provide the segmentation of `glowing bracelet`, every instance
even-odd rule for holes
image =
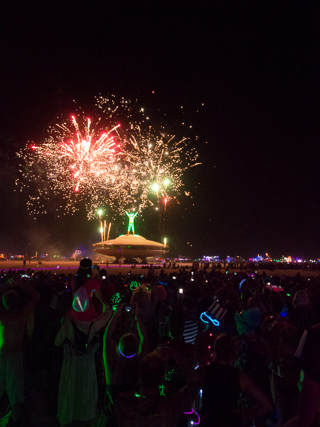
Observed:
[[[197,425],[200,424],[200,419],[201,421],[199,414],[193,409],[189,412],[184,412],[185,415],[190,415],[194,413],[196,414],[198,418],[197,422],[192,422],[193,425]]]
[[[118,347],[119,352],[121,355],[122,356],[126,358],[131,358],[135,356],[136,354],[135,352],[133,355],[127,356],[124,354],[122,352],[120,348],[120,343]]]

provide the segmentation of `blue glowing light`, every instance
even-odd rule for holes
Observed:
[[[159,285],[162,285],[166,286],[167,284],[167,282],[164,282],[158,281]]]
[[[209,313],[207,312],[203,312],[202,314],[201,312],[200,318],[203,323],[207,323],[208,325],[209,321],[214,325],[214,326],[219,327],[220,323],[218,319],[211,317]],[[204,320],[205,319],[207,320]]]
[[[283,317],[286,317],[288,314],[288,309],[287,305],[284,305],[281,312],[280,311],[280,315]]]
[[[122,353],[120,346],[120,343],[118,347],[119,352],[121,355],[122,356],[126,358],[131,358],[135,356],[137,354],[135,353],[132,355],[128,356]]]
[[[207,319],[206,313],[204,312],[200,314],[200,320],[204,323],[208,324],[210,322],[204,319],[206,318]]]
[[[241,282],[239,284],[239,290],[241,290],[241,288],[242,284],[247,280],[245,279],[241,280]]]

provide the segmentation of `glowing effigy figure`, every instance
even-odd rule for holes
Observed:
[[[128,227],[127,234],[131,234],[130,233],[131,230],[133,234],[135,234],[134,227],[134,220],[138,213],[137,212],[133,213],[126,212],[126,214],[129,218],[129,222]]]

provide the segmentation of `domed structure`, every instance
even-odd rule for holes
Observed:
[[[117,260],[124,258],[128,260],[139,258],[144,261],[147,257],[151,257],[158,258],[156,257],[164,258],[166,253],[168,250],[168,246],[164,244],[149,240],[148,240],[141,236],[136,234],[125,234],[127,235],[122,235],[112,240],[108,240],[93,244],[93,250],[99,254],[116,257]]]

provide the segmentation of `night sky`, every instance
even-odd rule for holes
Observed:
[[[85,212],[81,211],[73,217],[56,218],[50,215],[35,220],[28,215],[24,197],[15,191],[14,181],[18,176],[18,163],[15,153],[29,141],[41,142],[45,131],[58,114],[72,111],[74,98],[88,113],[93,108],[95,95],[115,95],[138,100],[152,118],[165,117],[167,127],[174,133],[180,131],[182,121],[192,125],[190,137],[200,136],[194,143],[203,164],[187,171],[184,177],[184,189],[191,192],[189,197],[181,196],[180,205],[172,203],[166,213],[165,230],[173,257],[182,254],[197,257],[204,255],[237,256],[251,257],[267,251],[272,258],[284,255],[320,258],[319,189],[320,87],[320,3],[316,1],[193,1],[177,2],[81,1],[35,1],[2,2],[0,9],[1,88],[0,105],[1,181],[0,252],[23,253],[29,242],[31,252],[55,249],[68,256],[75,249],[88,247],[99,240],[98,221],[87,221]],[[154,240],[160,239],[156,215],[152,212],[147,212],[136,223],[137,233]],[[114,225],[113,232],[124,233],[127,227],[120,222]]]

